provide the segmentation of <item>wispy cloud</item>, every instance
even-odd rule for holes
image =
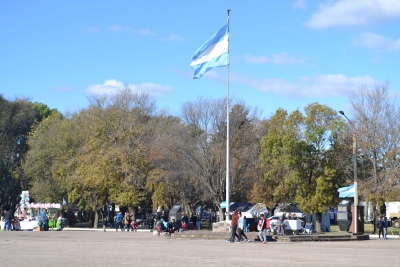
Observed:
[[[154,35],[154,33],[150,30],[145,28],[139,29],[135,29],[131,27],[121,25],[117,24],[112,26],[108,29],[112,32],[116,33],[123,32],[134,33],[142,35]]]
[[[90,33],[96,33],[101,31],[99,28],[95,27],[90,27],[86,29],[85,32]]]
[[[335,1],[327,0],[324,4],[320,5],[318,11],[311,16],[310,20],[306,22],[306,26],[317,29],[342,26],[365,25],[380,21],[383,21],[393,19],[400,18],[400,1],[396,0],[341,0]]]
[[[233,83],[243,84],[265,93],[269,93],[271,92],[280,95],[303,98],[323,97],[323,98],[339,96],[348,96],[352,90],[362,87],[373,87],[381,83],[368,75],[349,77],[342,74],[322,74],[311,76],[305,76],[299,77],[297,81],[289,81],[277,78],[275,79],[263,79],[247,76],[235,74],[231,74],[230,81]],[[211,71],[207,73],[208,77],[219,82],[226,81],[226,77],[221,76],[215,72]]]
[[[237,57],[239,58],[250,64],[265,64],[270,63],[268,64],[289,65],[298,65],[296,64],[305,65],[309,65],[307,58],[305,56],[297,57],[290,56],[288,53],[277,53],[279,54],[275,54],[268,56],[261,56],[245,55]]]
[[[292,7],[293,9],[300,10],[306,10],[306,5],[305,0],[295,0],[294,2],[293,0]]]
[[[111,95],[116,93],[126,87],[130,87],[132,90],[146,93],[154,97],[161,97],[165,93],[171,91],[171,86],[162,85],[154,83],[129,84],[125,84],[122,82],[117,80],[111,79],[112,80],[107,80],[102,84],[95,84],[88,86],[85,90],[86,93],[93,95]]]
[[[172,42],[182,42],[186,41],[186,39],[178,35],[174,34],[170,34],[170,35],[164,38],[163,37],[163,41]]]
[[[378,34],[372,33],[364,33],[359,36],[359,37],[355,39],[354,43],[357,45],[364,46],[368,48],[373,49],[387,51],[400,51],[400,39],[395,40],[391,38],[383,36]]]

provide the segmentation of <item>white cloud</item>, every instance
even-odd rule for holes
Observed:
[[[178,35],[174,34],[170,34],[170,35],[164,38],[163,37],[163,41],[176,42],[182,42],[186,41],[186,39]]]
[[[145,28],[141,29],[134,29],[130,27],[117,24],[112,26],[108,29],[112,32],[116,33],[121,32],[125,32],[134,33],[142,35],[153,35],[155,34],[151,32],[151,30]]]
[[[256,64],[263,64],[268,63],[282,65],[293,65],[297,64],[304,65],[309,65],[307,62],[307,58],[303,56],[297,58],[289,55],[288,53],[277,53],[279,54],[274,54],[268,57],[266,56],[259,56],[245,55],[238,57],[242,59],[247,63]]]
[[[154,35],[154,34],[150,29],[144,28],[142,29],[138,29],[133,31],[133,32],[143,35]]]
[[[292,4],[292,8],[296,9],[297,10],[304,10],[306,9],[306,5],[305,0],[295,0]]]
[[[369,76],[364,76],[348,77],[342,74],[320,74],[320,75],[300,77],[298,82],[291,82],[280,79],[256,79],[249,77],[238,75],[232,75],[230,81],[245,84],[263,92],[272,92],[279,95],[288,95],[298,97],[322,97],[343,96],[347,96],[354,89],[364,86],[368,87],[378,85],[378,81]]]
[[[357,45],[364,46],[368,48],[373,49],[389,51],[400,51],[400,39],[395,40],[391,38],[383,36],[378,34],[372,33],[364,33],[358,37],[355,41],[356,46]]]
[[[126,87],[130,87],[132,90],[146,93],[154,97],[160,97],[165,93],[172,90],[169,86],[162,85],[154,83],[143,83],[135,85],[136,84],[124,84],[123,82],[112,79],[113,80],[107,80],[102,84],[96,84],[88,86],[85,90],[88,93],[92,95],[111,95],[116,93]]]
[[[396,0],[343,0],[333,1],[329,0],[324,4],[320,5],[319,10],[315,13],[312,16],[308,22],[306,22],[306,26],[318,29],[323,28],[354,25],[365,25],[380,21],[400,18],[400,1]]]

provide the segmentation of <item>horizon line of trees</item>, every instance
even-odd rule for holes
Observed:
[[[218,210],[222,221],[224,215],[219,204],[225,200],[226,187],[226,100],[202,98],[183,104],[179,116],[173,116],[164,112],[158,112],[154,103],[147,94],[136,92],[127,87],[114,95],[91,98],[89,106],[71,114],[62,114],[56,110],[50,110],[45,104],[29,102],[25,99],[7,100],[0,94],[0,206],[15,205],[22,190],[29,190],[33,199],[42,202],[59,202],[64,198],[82,209],[93,212],[95,226],[105,204],[125,205],[133,215],[138,208],[155,209],[162,206],[170,208],[179,202],[189,211],[201,206]],[[281,108],[268,118],[262,119],[257,109],[252,109],[240,101],[235,101],[230,108],[230,198],[232,202],[246,202],[263,203],[271,209],[279,203],[297,203],[303,212],[320,214],[339,203],[337,188],[353,183],[352,135],[356,136],[358,145],[357,154],[359,193],[365,200],[381,206],[387,201],[399,200],[399,177],[400,107],[396,98],[388,93],[388,84],[382,84],[374,88],[359,88],[350,95],[352,114],[351,125],[336,110],[318,103],[311,103],[305,107],[304,111],[296,110],[290,113]],[[374,209],[376,216],[383,211]]]

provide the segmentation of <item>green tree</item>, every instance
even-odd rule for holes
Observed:
[[[296,165],[298,188],[296,198],[302,210],[308,213],[320,213],[337,204],[337,197],[333,197],[337,188],[343,181],[343,172],[339,169],[335,168],[332,162],[336,159],[331,155],[337,155],[333,149],[335,149],[334,144],[339,143],[343,139],[341,135],[344,126],[342,120],[339,116],[336,111],[326,106],[316,103],[312,103],[305,108],[305,124],[303,158],[300,165]],[[326,200],[321,203],[321,199]]]
[[[19,201],[20,192],[29,188],[29,177],[26,176],[21,166],[24,161],[28,148],[27,142],[27,137],[33,126],[44,118],[49,114],[42,114],[36,109],[34,104],[25,99],[17,99],[10,101],[0,95],[0,185],[0,205],[14,208]]]
[[[114,95],[91,98],[91,105],[87,108],[74,115],[72,119],[77,130],[79,148],[74,158],[75,173],[70,177],[69,185],[70,189],[70,200],[77,202],[80,207],[95,213],[94,224],[96,228],[100,209],[108,202],[129,207],[131,210],[145,200],[146,192],[146,181],[151,171],[151,165],[149,161],[149,152],[147,144],[152,137],[152,127],[147,127],[151,118],[154,104],[149,99],[148,95],[132,92],[131,88],[127,87]]]
[[[253,191],[253,195],[256,201],[265,203],[271,208],[279,203],[294,202],[297,188],[296,179],[296,173],[293,168],[299,160],[302,153],[302,135],[303,115],[297,110],[289,115],[284,109],[278,109],[274,115],[267,121],[268,129],[262,140],[260,156],[262,162],[262,166],[264,170],[264,175],[254,186]]]
[[[67,180],[73,170],[71,162],[75,154],[77,147],[76,133],[70,120],[65,118],[60,114],[56,112],[51,115],[35,126],[28,138],[29,149],[23,167],[25,172],[30,178],[30,186],[31,196],[38,202],[50,202],[62,203],[63,198],[67,197]]]
[[[329,208],[337,204],[337,194],[336,190],[343,182],[343,169],[340,163],[344,148],[344,141],[343,121],[332,108],[316,103],[307,105],[304,116],[297,110],[288,115],[286,111],[279,109],[269,121],[268,131],[264,137],[261,146],[261,160],[265,171],[263,179],[259,182],[260,186],[264,186],[264,190],[254,189],[253,191],[259,194],[271,208],[278,203],[297,203],[303,212],[320,214]]]

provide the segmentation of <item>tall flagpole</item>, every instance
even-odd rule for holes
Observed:
[[[227,120],[227,125],[226,152],[226,220],[230,220],[230,183],[229,179],[230,161],[229,142],[230,130],[229,132],[230,124],[229,120],[230,104],[229,98],[230,76],[230,63],[229,44],[230,34],[229,30],[230,18],[230,9],[227,10],[228,16],[228,67],[228,73],[227,94],[226,104]]]

